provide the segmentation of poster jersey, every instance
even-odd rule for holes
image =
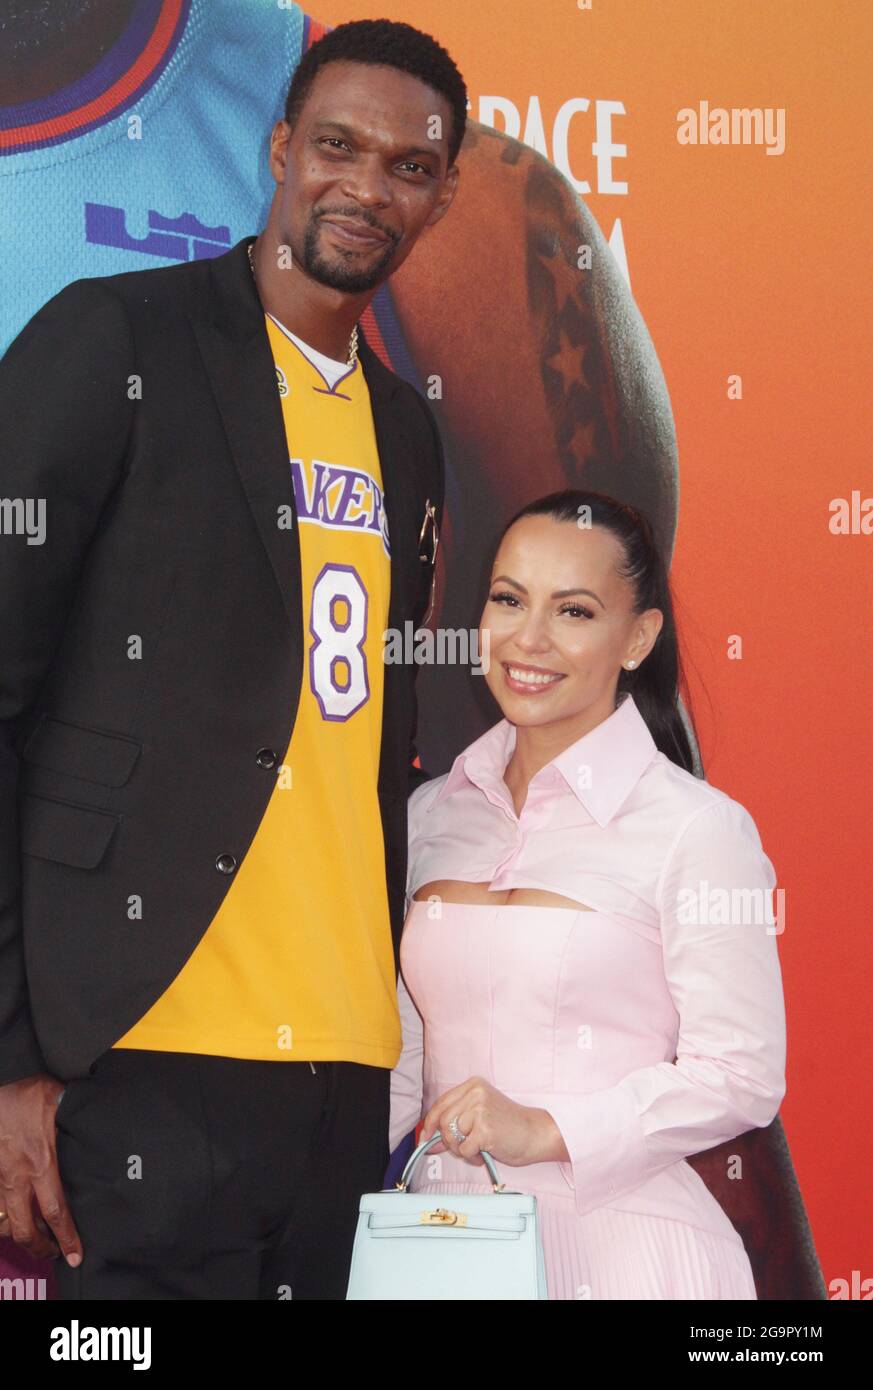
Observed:
[[[0,260],[0,354],[46,300],[75,279],[152,268],[220,254],[263,226],[275,186],[267,161],[270,130],[282,116],[287,90],[301,55],[325,30],[294,4],[280,5],[274,0],[135,0],[127,25],[94,68],[66,88],[18,106],[0,108],[0,233],[7,252]]]
[[[269,314],[266,321],[286,429],[301,551],[304,663],[300,701],[293,730],[265,815],[219,909],[191,956],[160,999],[115,1046],[202,1053],[261,1060],[344,1060],[392,1068],[400,1056],[401,1042],[380,808],[377,791],[383,711],[384,642],[390,595],[390,542],[369,393],[359,361],[331,385],[308,355]]]

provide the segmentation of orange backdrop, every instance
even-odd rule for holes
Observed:
[[[865,205],[870,163],[869,76],[873,13],[866,0],[820,5],[807,0],[658,0],[593,0],[589,10],[570,0],[377,0],[310,0],[302,8],[331,26],[356,18],[398,18],[432,33],[453,55],[465,78],[476,120],[482,96],[506,98],[520,113],[522,138],[531,97],[540,106],[550,160],[554,119],[565,102],[587,96],[591,108],[572,117],[567,151],[570,169],[593,190],[584,196],[607,238],[620,218],[632,290],[654,341],[670,392],[680,446],[680,512],[673,576],[707,778],[750,808],[785,891],[786,929],[779,941],[789,1021],[788,1091],[781,1112],[827,1282],[873,1277],[869,1167],[873,1153],[868,1064],[873,943],[866,887],[873,842],[867,823],[873,778],[869,624],[873,606],[873,535],[832,535],[829,506],[834,498],[873,497],[870,461],[870,237]],[[785,153],[767,156],[763,146],[680,145],[676,113],[701,101],[717,106],[785,109]],[[599,192],[593,143],[597,100],[622,102],[626,114],[613,116],[612,137],[628,154],[613,161],[613,177],[628,182],[626,196]],[[742,400],[728,399],[728,377],[742,378]],[[742,637],[742,660],[728,658],[732,636]]]

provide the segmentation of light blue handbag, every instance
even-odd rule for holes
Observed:
[[[535,1195],[505,1189],[490,1154],[481,1150],[494,1192],[457,1194],[408,1192],[408,1184],[419,1159],[442,1138],[439,1131],[412,1153],[395,1188],[366,1194],[361,1197],[346,1300],[532,1300],[548,1298]]]

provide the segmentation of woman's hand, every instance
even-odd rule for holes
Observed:
[[[473,1076],[463,1083],[447,1091],[437,1099],[425,1115],[419,1137],[419,1143],[425,1141],[439,1130],[443,1141],[428,1152],[433,1153],[447,1151],[482,1166],[484,1162],[479,1155],[483,1148],[497,1161],[516,1166],[551,1161],[569,1161],[569,1156],[558,1126],[548,1111],[516,1103],[479,1076]],[[450,1123],[453,1119],[465,1139],[459,1142],[452,1134]]]

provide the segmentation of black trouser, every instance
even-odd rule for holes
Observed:
[[[113,1049],[100,1056],[90,1076],[69,1082],[57,1112],[57,1148],[62,1183],[85,1250],[82,1265],[72,1270],[62,1257],[55,1262],[60,1299],[345,1299],[360,1194],[381,1188],[388,1160],[389,1069],[348,1062],[266,1062],[182,1053]]]

